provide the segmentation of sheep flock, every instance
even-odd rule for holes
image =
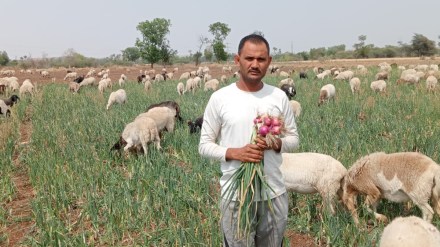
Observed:
[[[423,104],[403,104],[400,111],[390,113],[405,127],[404,131],[394,131],[395,124],[381,121],[393,99],[405,96],[409,99],[423,96],[438,104],[440,72],[437,65],[421,60],[418,64],[383,63],[351,66],[325,63],[317,66],[302,67],[281,63],[272,63],[263,81],[284,92],[288,100],[300,133],[300,149],[293,153],[282,153],[283,162],[280,168],[289,195],[296,198],[289,206],[295,205],[288,214],[315,213],[320,220],[341,218],[360,231],[372,224],[385,229],[376,235],[376,242],[382,246],[405,246],[401,240],[408,236],[427,246],[439,246],[440,236],[438,231],[440,215],[440,172],[438,146],[426,148],[440,127],[439,114],[434,110],[425,109]],[[240,74],[237,67],[231,64],[214,66],[208,65],[179,67],[156,65],[154,69],[149,66],[118,68],[71,68],[61,71],[46,69],[33,73],[16,71],[0,78],[0,124],[15,120],[10,116],[20,116],[20,104],[26,104],[31,107],[47,93],[47,85],[61,84],[65,95],[57,99],[66,108],[77,113],[77,119],[65,119],[66,128],[83,117],[79,112],[96,106],[98,110],[88,116],[84,124],[97,118],[108,119],[108,123],[101,120],[104,131],[96,128],[97,132],[109,134],[106,138],[89,138],[90,145],[96,149],[95,158],[105,155],[106,161],[122,170],[133,160],[149,163],[141,169],[149,169],[164,157],[173,157],[168,166],[185,166],[181,172],[193,171],[192,159],[199,155],[190,152],[197,143],[203,121],[203,111],[209,97],[214,92],[238,80]],[[417,121],[418,113],[428,111],[433,115],[432,121],[423,123],[426,130],[414,129],[404,121]],[[355,143],[375,142],[376,138],[395,145],[389,149],[384,146],[361,148]],[[357,123],[364,126],[362,135],[350,132]],[[414,139],[410,134],[423,131],[425,138]],[[206,166],[217,167],[215,161],[200,160]],[[124,176],[128,178],[137,176],[135,172],[126,170]],[[373,123],[383,129],[369,129],[367,123]],[[309,215],[306,224],[310,224],[317,219]],[[405,207],[411,202],[412,207],[401,211],[395,208]],[[158,187],[166,183],[164,178],[159,178]],[[73,100],[82,106],[70,108]],[[78,135],[84,135],[85,130],[77,129]],[[188,198],[188,205],[198,205]],[[330,234],[327,228],[319,234]],[[345,138],[337,138],[342,131]],[[396,143],[401,136],[403,143]],[[296,206],[297,200],[304,200]]]

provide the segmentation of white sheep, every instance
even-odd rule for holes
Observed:
[[[288,77],[291,75],[289,73],[284,71],[280,71],[279,74],[280,77]]]
[[[96,83],[96,79],[93,77],[88,77],[84,79],[80,83],[81,88],[83,86],[92,85]]]
[[[163,74],[156,74],[154,80],[154,82],[160,82],[165,80],[165,78],[161,75]]]
[[[126,93],[124,89],[120,89],[116,91],[115,91],[110,94],[106,108],[108,111],[110,107],[110,106],[114,104],[115,103],[122,104],[127,102],[127,97]]]
[[[125,83],[127,79],[126,75],[125,74],[121,74],[121,75],[118,82],[120,87],[122,87]]]
[[[112,84],[111,83],[111,79],[109,78],[105,79],[103,79],[99,81],[98,87],[98,91],[99,89],[100,93],[103,93],[106,88],[109,87],[111,88]]]
[[[203,78],[203,82],[206,82],[212,79],[212,76],[209,74],[204,74]]]
[[[183,95],[185,92],[185,84],[184,86],[183,82],[179,82],[177,85],[177,91],[179,95]]]
[[[77,72],[70,72],[69,74],[68,72],[64,78],[64,81],[68,79],[73,79],[77,78]]]
[[[145,80],[144,85],[144,89],[146,92],[150,91],[150,90],[152,86],[152,84],[150,80]]]
[[[145,155],[147,155],[147,151],[148,151],[147,147],[148,143],[153,142],[155,143],[157,149],[160,150],[161,148],[160,143],[160,139],[158,131],[156,124],[154,120],[148,117],[141,117],[130,123],[126,125],[122,133],[120,142],[125,143],[124,151],[128,151],[130,149],[135,148],[136,150],[140,149],[137,147],[141,146]]]
[[[226,83],[227,81],[227,76],[226,75],[222,75],[220,81],[222,83]]]
[[[294,80],[291,78],[287,78],[283,79],[279,82],[278,87],[280,87],[285,84],[293,86],[295,86]]]
[[[436,85],[437,87],[438,82],[437,78],[434,76],[428,76],[428,78],[426,80],[426,87],[428,91],[433,91],[431,92],[435,91]]]
[[[215,91],[218,89],[219,85],[219,81],[216,79],[212,79],[208,81],[204,84],[204,91],[212,90]]]
[[[327,103],[330,99],[334,99],[336,94],[336,90],[334,85],[332,84],[325,84],[320,90],[320,94],[319,99],[318,106],[322,105],[323,103],[327,101]]]
[[[292,109],[294,113],[295,118],[298,118],[300,115],[302,110],[301,105],[298,101],[292,100],[289,101]]]
[[[19,89],[19,92],[20,96],[21,96],[26,93],[28,93],[32,96],[33,95],[35,90],[34,86],[30,80],[31,79],[26,79],[22,84]]]
[[[189,78],[186,82],[186,90],[185,90],[186,92],[191,91],[194,95],[195,89],[197,86],[197,82],[195,82],[193,78]]]
[[[11,111],[10,112],[11,108],[8,105],[7,106],[3,100],[0,100],[0,114],[6,117],[9,116]]]
[[[439,199],[440,191],[440,166],[430,158],[420,153],[414,152],[404,152],[387,154],[383,152],[376,152],[360,158],[350,167],[344,180],[343,191],[343,201],[352,216],[355,223],[359,225],[359,221],[355,206],[356,202],[356,196],[359,194],[366,196],[365,203],[369,212],[373,212],[376,219],[383,222],[387,222],[387,216],[377,213],[376,209],[381,198],[384,198],[394,202],[406,202],[411,200],[414,204],[418,206],[422,212],[424,220],[431,222],[434,212],[433,208],[428,203],[430,198],[436,213],[440,214],[440,203]]]
[[[179,79],[180,80],[186,80],[190,78],[190,72],[185,72],[183,73],[182,73]]]
[[[79,90],[81,85],[77,83],[72,81],[73,82],[69,82],[69,91],[75,93],[77,93]]]
[[[399,84],[405,83],[416,84],[419,82],[420,78],[418,74],[417,75],[417,71],[416,73],[407,73],[403,75],[401,75],[400,79],[398,79],[396,83]]]
[[[352,77],[354,78],[350,79],[349,83],[351,90],[354,95],[355,92],[359,92],[360,90],[361,81],[360,80],[358,77]]]
[[[287,190],[303,194],[319,193],[323,199],[323,204],[327,206],[331,213],[335,215],[335,203],[338,198],[341,199],[342,193],[342,182],[348,170],[339,161],[328,155],[317,153],[282,153],[283,161],[280,168]]]
[[[388,80],[389,76],[389,73],[386,71],[380,71],[382,72],[378,72],[375,77],[377,81],[378,80]]]
[[[354,77],[354,72],[349,70],[341,72],[334,77],[335,80],[349,80]]]
[[[386,92],[386,89],[387,85],[385,81],[383,80],[377,80],[375,81],[374,81],[370,83],[370,87],[373,91],[378,92]]]
[[[154,107],[148,110],[147,112],[139,114],[136,118],[136,119],[144,117],[148,117],[154,120],[156,124],[159,133],[165,130],[168,132],[173,132],[174,130],[176,114],[176,110],[165,106],[161,106],[159,107]]]
[[[389,224],[384,228],[382,235],[380,239],[380,247],[411,247],[415,246],[432,247],[436,247],[440,246],[440,233],[438,229],[433,225],[418,217],[414,216],[409,216],[407,217],[397,217]]]
[[[201,84],[202,80],[201,78],[197,76],[198,77],[193,78],[195,85],[199,88],[201,88]]]

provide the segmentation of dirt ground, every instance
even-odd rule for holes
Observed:
[[[326,60],[320,61],[316,60],[308,61],[276,62],[272,62],[272,64],[277,65],[284,71],[294,70],[297,73],[302,70],[312,69],[314,67],[322,67],[327,69],[334,67],[354,67],[360,64],[367,66],[376,66],[382,62],[395,63],[399,65],[407,66],[411,64],[440,64],[440,57],[438,57],[434,60],[428,58],[424,60],[417,58],[367,59],[354,59]],[[16,71],[15,75],[21,84],[26,79],[31,79],[31,81],[43,85],[55,81],[55,83],[66,83],[68,82],[63,80],[67,72],[67,68],[49,68],[50,76],[49,78],[44,78],[32,68],[33,74],[25,73],[21,73],[19,69],[15,68],[10,68]],[[117,82],[121,74],[125,74],[130,81],[134,81],[140,73],[140,71],[150,70],[151,66],[147,64],[145,65],[137,65],[129,67],[115,66],[109,67],[110,71],[109,76],[115,82]],[[178,72],[174,73],[174,79],[179,78],[182,73],[197,70],[197,67],[193,64],[180,64],[163,67],[165,66],[155,64],[153,68],[157,75],[164,67],[168,72],[172,72],[174,68],[178,68]],[[237,71],[237,66],[231,63],[227,64],[204,63],[198,66],[205,66],[209,67],[211,76],[218,79],[224,74],[228,76],[232,76],[232,73],[226,73],[222,72],[222,67],[228,65],[232,67],[233,72]],[[80,75],[85,75],[91,68],[79,68],[75,71]],[[96,72],[98,72],[102,69],[108,69],[106,68],[95,68]]]

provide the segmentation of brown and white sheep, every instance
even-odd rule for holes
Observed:
[[[320,93],[318,105],[319,106],[323,104],[325,102],[335,98],[336,90],[334,85],[332,84],[326,84],[320,89]]]
[[[350,167],[344,180],[343,191],[343,201],[352,216],[355,223],[359,225],[359,221],[355,206],[357,194],[361,194],[366,196],[365,202],[369,212],[373,212],[376,219],[380,221],[387,222],[387,216],[377,213],[376,209],[381,198],[384,198],[394,202],[404,202],[411,201],[421,209],[423,215],[423,219],[429,222],[431,221],[434,213],[440,214],[440,203],[439,199],[440,191],[440,166],[430,158],[420,153],[414,152],[404,152],[387,154],[383,152],[376,152],[363,157],[359,159]],[[428,204],[428,202],[431,198],[434,209]]]

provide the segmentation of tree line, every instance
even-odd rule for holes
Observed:
[[[18,66],[22,68],[41,67],[92,67],[114,65],[130,65],[138,63],[147,63],[152,66],[159,63],[165,65],[177,63],[193,63],[197,66],[202,62],[221,62],[232,60],[234,54],[225,52],[226,46],[224,42],[231,30],[227,24],[220,22],[211,23],[208,28],[211,38],[200,35],[195,51],[190,51],[188,56],[179,56],[176,50],[172,49],[167,38],[170,32],[171,20],[162,18],[156,18],[151,21],[147,20],[139,23],[136,28],[141,34],[141,38],[137,38],[133,46],[125,48],[120,54],[113,54],[108,57],[100,59],[86,57],[69,48],[61,58],[47,58],[35,59],[25,56],[15,60],[9,58],[6,51],[0,51],[0,66]],[[423,35],[415,33],[410,43],[398,42],[398,46],[388,45],[384,47],[379,47],[366,43],[367,35],[360,35],[352,50],[347,50],[345,44],[328,47],[313,48],[309,50],[296,53],[290,52],[285,52],[273,46],[272,56],[275,61],[299,61],[329,59],[372,58],[415,57],[432,57],[439,53],[436,43]],[[257,33],[264,36],[261,31],[254,31]],[[440,47],[440,41],[437,45]]]

